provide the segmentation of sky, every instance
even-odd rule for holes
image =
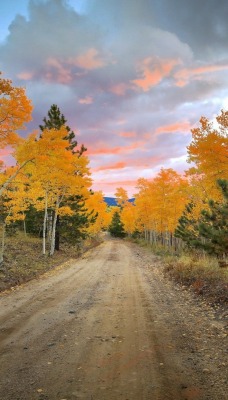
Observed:
[[[0,0],[0,68],[4,77],[12,79],[14,85],[23,86],[34,107],[33,119],[23,136],[38,128],[52,104],[57,104],[76,134],[78,143],[86,145],[92,174],[94,190],[102,190],[106,196],[113,196],[117,187],[125,187],[130,197],[137,191],[135,187],[139,178],[152,179],[162,168],[172,168],[181,173],[188,169],[186,148],[191,140],[191,129],[197,126],[202,115],[212,119],[223,109],[228,108],[228,0],[46,0]]]

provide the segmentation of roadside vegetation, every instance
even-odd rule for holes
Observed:
[[[7,290],[15,290],[17,286],[30,280],[36,278],[45,273],[56,268],[61,265],[78,258],[87,250],[98,245],[102,242],[102,236],[96,237],[89,237],[82,242],[79,247],[65,242],[61,243],[60,250],[55,252],[51,258],[49,255],[44,256],[40,250],[42,243],[42,239],[28,235],[25,238],[23,232],[17,231],[14,236],[7,237],[4,261],[0,266],[0,292]]]

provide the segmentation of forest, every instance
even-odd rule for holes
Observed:
[[[62,243],[69,244],[78,250],[88,238],[97,238],[100,232],[108,231],[115,237],[123,237],[146,241],[155,249],[162,249],[172,255],[178,255],[184,250],[205,259],[205,255],[217,259],[220,266],[227,266],[228,246],[228,111],[222,110],[213,121],[204,116],[200,119],[198,127],[192,129],[192,140],[187,149],[189,168],[183,175],[170,168],[162,168],[156,176],[150,179],[140,178],[136,185],[137,191],[134,196],[134,201],[129,201],[127,191],[121,187],[117,188],[115,195],[118,205],[113,207],[107,207],[103,193],[92,191],[92,177],[84,144],[78,144],[74,133],[67,124],[67,120],[56,104],[50,105],[50,110],[44,110],[44,118],[37,130],[24,137],[20,133],[31,119],[33,107],[31,101],[27,96],[24,88],[14,86],[12,82],[0,75],[0,146],[3,153],[10,150],[13,165],[6,165],[0,160],[0,213],[1,235],[0,264],[4,271],[5,250],[6,244],[12,242],[18,234],[23,242],[32,238],[39,238],[38,254],[48,258],[61,248]]]

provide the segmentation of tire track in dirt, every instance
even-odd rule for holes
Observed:
[[[192,360],[191,348],[186,349],[186,339],[184,335],[188,335],[188,320],[183,318],[181,311],[190,312],[169,284],[163,279],[155,265],[148,269],[148,258],[142,253],[140,258],[135,246],[118,240],[107,240],[104,244],[91,251],[82,259],[72,263],[40,279],[27,284],[17,291],[0,297],[0,368],[0,400],[73,400],[77,399],[98,400],[112,400],[116,399],[133,400],[225,400],[223,388],[214,390],[205,386],[203,379],[199,379],[199,372]],[[195,348],[194,340],[191,347]],[[154,261],[151,255],[149,261]]]

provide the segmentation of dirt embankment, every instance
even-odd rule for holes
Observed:
[[[224,321],[217,318],[213,310],[205,304],[195,300],[189,292],[183,291],[163,277],[159,264],[153,256],[135,245],[116,240],[107,240],[104,244],[88,252],[81,260],[68,262],[60,268],[24,285],[12,293],[0,295],[0,400],[72,400],[76,399],[99,400],[121,399],[126,400],[225,400],[227,393],[227,338]]]

